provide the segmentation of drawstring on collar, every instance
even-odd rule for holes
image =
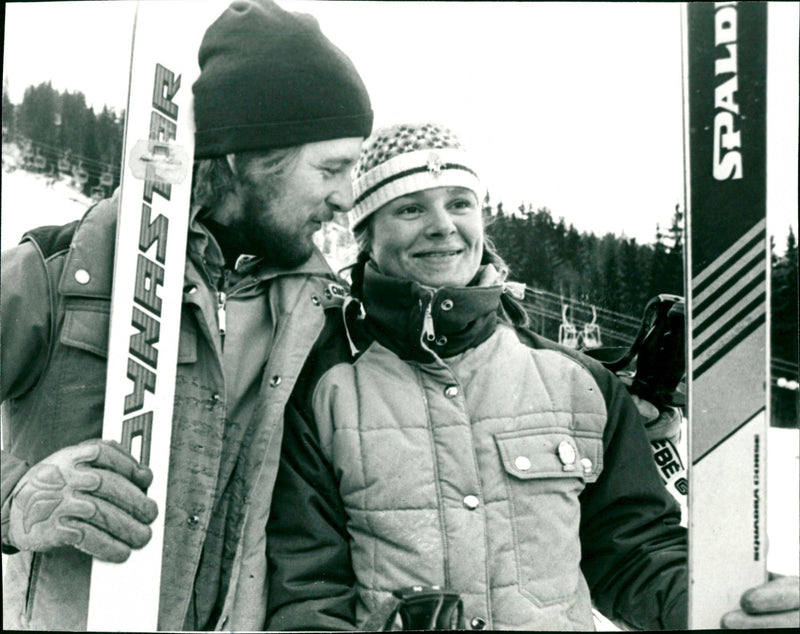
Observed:
[[[342,307],[343,320],[346,334],[351,353],[354,356],[359,355],[361,351],[359,349],[356,345],[351,335],[348,314],[349,307],[353,304],[357,304],[359,311],[358,315],[354,318],[358,320],[364,320],[366,316],[366,313],[362,302],[351,295],[347,295],[344,300]]]

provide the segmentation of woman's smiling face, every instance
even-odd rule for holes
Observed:
[[[371,258],[383,274],[416,281],[421,284],[436,288],[444,286],[466,286],[478,271],[483,251],[483,225],[480,205],[476,195],[472,190],[460,187],[436,187],[401,196],[386,204],[376,212],[371,220]]]

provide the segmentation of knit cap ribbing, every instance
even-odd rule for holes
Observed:
[[[353,189],[355,202],[350,214],[350,224],[353,229],[369,216],[394,198],[425,189],[443,186],[458,186],[473,190],[478,198],[482,199],[482,187],[472,161],[458,137],[448,128],[434,122],[396,124],[376,130],[365,142],[354,171]]]

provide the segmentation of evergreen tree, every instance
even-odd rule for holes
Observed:
[[[772,270],[772,352],[773,356],[797,365],[798,359],[798,248],[796,239],[793,231],[790,226],[784,255],[777,260]]]
[[[16,131],[16,125],[15,121],[16,117],[15,107],[10,100],[9,91],[9,79],[5,76],[3,84],[2,117],[3,140],[14,138]]]
[[[17,126],[20,134],[33,142],[37,148],[46,145],[51,148],[57,144],[57,132],[56,119],[58,96],[49,81],[36,86],[27,88],[24,94],[23,99],[18,110]]]

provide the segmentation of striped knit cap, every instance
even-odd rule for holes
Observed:
[[[438,187],[463,187],[474,191],[480,203],[483,197],[483,189],[472,161],[459,140],[449,128],[432,122],[412,124],[398,124],[377,130],[366,140],[354,172],[354,206],[349,215],[351,228],[354,229],[370,215],[395,198],[422,190]]]

